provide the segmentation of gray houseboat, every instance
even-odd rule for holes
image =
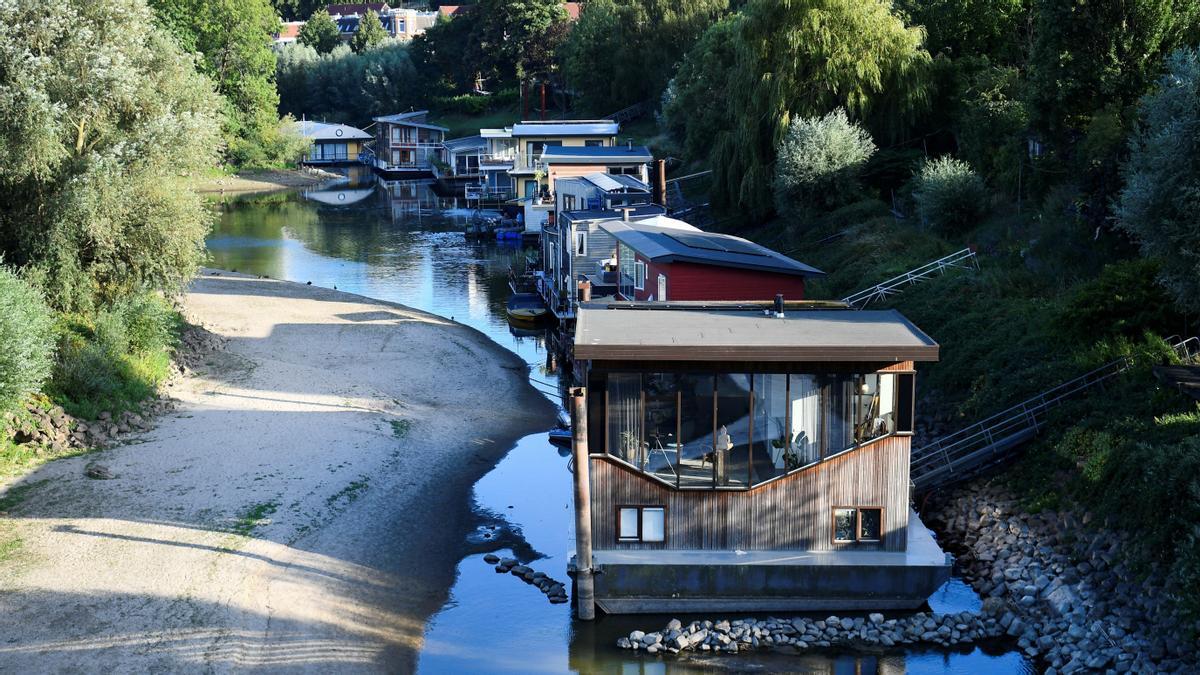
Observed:
[[[704,611],[790,611],[919,607],[949,577],[951,562],[910,507],[909,459],[915,400],[915,363],[937,360],[938,345],[897,312],[818,308],[816,303],[778,301],[772,306],[749,303],[584,303],[578,311],[574,353],[587,386],[573,391],[577,550],[575,565],[580,617],[591,618],[596,606],[611,614]]]

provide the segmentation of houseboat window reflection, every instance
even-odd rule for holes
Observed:
[[[751,376],[743,374],[718,374],[717,379],[717,405],[715,463],[716,483],[718,487],[746,487],[749,480],[749,461],[751,434],[750,394],[751,388]]]
[[[608,417],[607,450],[609,454],[642,469],[646,460],[642,449],[641,374],[624,374],[614,373],[608,377],[607,394]]]
[[[787,374],[761,374],[753,376],[753,441],[751,469],[751,481],[756,484],[783,475],[796,465],[789,466],[788,461],[789,452],[788,406],[787,394],[788,378]]]
[[[672,485],[678,485],[679,443],[679,375],[667,373],[645,374],[643,387],[645,392],[645,464],[644,469]]]
[[[882,508],[876,507],[838,507],[833,510],[833,543],[879,543],[882,538]]]
[[[680,374],[679,386],[680,392],[679,486],[683,488],[712,488],[714,479],[715,463],[714,457],[715,443],[714,393],[715,379],[712,374],[700,373]]]
[[[816,376],[807,374],[794,374],[789,377],[789,446],[784,458],[788,470],[805,466],[819,461],[821,455],[822,421],[821,406],[821,388]]]
[[[856,424],[854,437],[856,445],[891,434],[895,431],[895,375],[888,374],[873,373],[856,377],[855,404]]]

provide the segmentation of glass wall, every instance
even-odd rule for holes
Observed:
[[[614,373],[607,375],[605,449],[611,455],[671,485],[683,488],[743,487],[760,484],[852,448],[905,429],[903,406],[912,396],[913,376],[883,373],[819,375],[807,374]]]

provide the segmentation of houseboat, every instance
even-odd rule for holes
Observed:
[[[665,208],[652,204],[650,187],[633,176],[595,173],[585,176],[559,178],[555,183],[555,203],[553,215],[543,227],[540,243],[543,268],[539,289],[547,305],[560,321],[573,319],[578,300],[578,283],[587,281],[592,297],[615,296],[617,288],[616,265],[616,242],[605,232],[599,229],[598,224],[629,213],[631,217],[640,218],[666,214]],[[678,226],[695,229],[685,223],[674,221]]]
[[[469,137],[445,140],[444,144],[446,155],[446,165],[444,170],[435,164],[434,171],[437,178],[448,183],[452,183],[457,187],[461,187],[467,184],[477,184],[481,181],[480,160],[487,147],[487,141],[479,135]],[[461,188],[457,193],[462,195]]]
[[[648,168],[653,159],[652,153],[644,146],[624,146],[553,146],[544,148],[541,155],[540,162],[546,177],[546,185],[552,195],[555,191],[556,181],[562,178],[589,175],[595,173],[631,176],[648,185],[649,177]]]
[[[539,232],[554,207],[549,184],[546,179],[545,166],[541,164],[542,152],[549,147],[610,147],[614,145],[619,128],[618,124],[610,120],[561,120],[557,121],[524,121],[513,125],[510,132],[515,152],[513,166],[509,171],[516,196],[523,201],[523,217],[526,231]]]
[[[312,142],[309,151],[302,161],[304,165],[332,165],[358,163],[360,153],[372,138],[370,134],[360,129],[346,125],[305,120],[295,123],[297,131]]]
[[[515,197],[514,180],[510,172],[514,169],[516,158],[516,142],[512,137],[512,127],[504,128],[486,128],[480,130],[480,136],[485,142],[485,147],[479,159],[480,182],[474,193],[481,201],[504,201]]]
[[[428,120],[428,111],[423,110],[373,118],[376,124],[375,159],[375,169],[388,178],[407,178],[432,177],[436,166],[446,166],[445,134],[448,128],[432,124]]]
[[[724,612],[894,609],[919,607],[950,576],[951,562],[910,507],[909,458],[914,416],[916,363],[938,360],[939,346],[898,312],[816,308],[816,304],[777,300],[773,303],[584,303],[578,312],[574,351],[582,386],[571,391],[577,550],[573,561],[579,617],[593,618],[597,607],[607,613]]]

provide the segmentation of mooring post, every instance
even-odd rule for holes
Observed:
[[[576,387],[571,389],[573,437],[575,518],[576,540],[576,588],[578,617],[582,620],[593,620],[595,616],[594,585],[592,570],[592,551],[590,485],[588,452],[586,388]]]

